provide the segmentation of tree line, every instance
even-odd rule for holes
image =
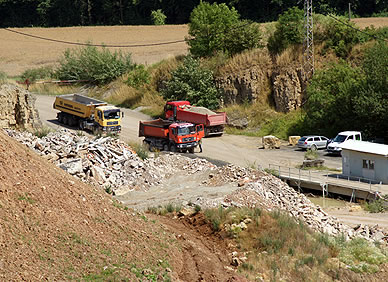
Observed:
[[[159,10],[165,15],[167,24],[179,24],[188,23],[191,12],[201,1],[197,0],[75,0],[71,1],[63,0],[0,0],[0,27],[16,27],[39,26],[46,27],[69,26],[108,25],[140,25],[153,24],[151,12]],[[224,3],[236,9],[243,19],[259,22],[264,22],[277,20],[278,16],[291,7],[296,6],[303,8],[304,0],[238,0],[216,1],[202,1],[216,4]],[[323,14],[332,13],[343,15],[348,12],[348,4],[351,3],[352,14],[363,17],[387,13],[388,0],[313,0],[313,6],[314,12]]]

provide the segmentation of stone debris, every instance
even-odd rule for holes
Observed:
[[[193,160],[178,154],[162,154],[156,158],[150,158],[143,160],[125,143],[117,139],[110,137],[98,137],[91,139],[89,137],[80,135],[66,129],[63,129],[57,132],[53,132],[42,138],[37,137],[31,133],[11,130],[5,130],[6,133],[20,142],[26,145],[70,174],[87,183],[98,185],[111,189],[116,195],[123,194],[133,190],[146,190],[152,185],[156,185],[160,184],[162,180],[180,171],[191,174],[207,169],[213,169],[215,166],[202,159],[197,159]]]
[[[238,189],[225,196],[212,200],[200,197],[186,206],[198,205],[203,208],[220,207],[259,207],[269,211],[280,209],[297,219],[302,221],[315,231],[325,232],[333,236],[342,234],[347,238],[362,237],[371,241],[388,242],[388,233],[378,226],[359,225],[353,228],[341,223],[338,219],[327,214],[321,207],[314,204],[304,195],[298,192],[276,177],[261,171],[230,165],[216,167],[206,160],[198,158],[192,159],[178,154],[170,153],[143,160],[125,143],[112,137],[96,137],[91,139],[85,136],[81,136],[66,129],[50,133],[43,138],[39,138],[28,132],[21,132],[8,129],[4,131],[10,136],[34,150],[69,173],[85,182],[111,189],[116,195],[121,194],[134,190],[142,190],[147,191],[151,185],[157,185],[162,183],[163,179],[182,173],[189,175],[207,171],[208,178],[198,185],[219,186],[228,183],[235,183]],[[245,229],[250,222],[249,218],[229,228]]]

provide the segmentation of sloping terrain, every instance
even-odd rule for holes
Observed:
[[[156,219],[150,220],[127,209],[111,199],[102,189],[86,185],[37,155],[28,148],[0,132],[0,281],[39,280],[65,280],[86,278],[107,279],[125,279],[134,280],[136,276],[140,279],[149,278],[195,280],[202,278],[209,281],[228,281],[234,274],[223,270],[228,264],[224,249],[220,247],[218,254],[213,255],[213,250],[207,247],[206,238],[197,237],[193,244],[187,245],[176,232],[182,232],[182,228],[171,231]],[[206,259],[207,263],[197,264],[196,268],[186,268],[185,261],[199,255],[195,261]],[[218,246],[211,244],[213,249]]]

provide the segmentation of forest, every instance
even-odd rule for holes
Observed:
[[[184,24],[189,22],[190,14],[194,8],[202,1],[198,0],[76,0],[72,1],[64,0],[0,0],[0,27],[55,27],[101,25],[142,25],[153,24],[151,15],[153,11],[160,11],[165,17],[165,24]],[[203,1],[211,3],[224,3],[236,9],[243,19],[251,20],[257,22],[277,21],[278,16],[291,7],[296,6],[303,9],[304,0],[229,0],[227,1]],[[339,15],[347,15],[350,3],[352,16],[366,17],[387,14],[388,0],[315,0],[312,5],[315,13],[325,14],[332,13]]]

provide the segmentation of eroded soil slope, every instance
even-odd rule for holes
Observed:
[[[161,279],[169,277],[173,280],[194,281],[202,278],[208,281],[226,281],[234,277],[233,272],[223,271],[227,265],[225,249],[216,245],[206,243],[207,238],[197,235],[193,244],[189,245],[168,229],[172,226],[181,233],[185,233],[185,228],[161,222],[156,218],[152,220],[124,208],[108,196],[102,189],[86,185],[40,157],[26,147],[0,133],[0,281],[16,280],[51,280],[89,278],[134,280],[136,276],[141,279],[157,277]],[[188,268],[185,261],[194,262],[205,258],[207,263],[198,264],[196,268]],[[218,253],[213,255],[213,248],[218,248]],[[193,259],[199,255],[204,257]],[[194,243],[202,241],[201,245]]]

